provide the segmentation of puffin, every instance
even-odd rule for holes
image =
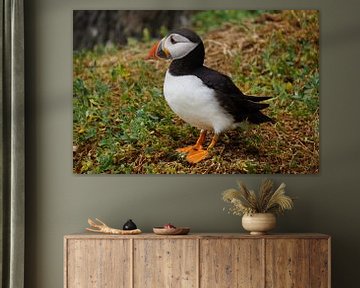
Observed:
[[[186,153],[186,160],[191,163],[197,163],[207,158],[210,150],[214,147],[221,133],[235,128],[242,122],[246,121],[250,123],[257,124],[268,122],[274,123],[274,120],[260,112],[270,104],[260,102],[273,98],[268,96],[251,96],[243,94],[228,76],[210,68],[204,66],[205,52],[204,44],[198,34],[188,28],[179,28],[171,32],[152,47],[146,59],[164,59],[172,61],[166,72],[163,87],[163,94],[172,111],[184,121],[200,130],[200,135],[195,144],[190,146],[176,149],[179,153]],[[203,146],[206,140],[207,132],[212,132],[213,136],[210,143],[205,150]]]

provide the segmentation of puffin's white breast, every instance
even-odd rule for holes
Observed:
[[[193,75],[175,76],[171,75],[167,70],[164,83],[164,96],[170,107],[178,116],[191,125],[202,129],[213,130],[218,133],[230,128],[234,123],[234,118],[222,108],[215,97],[215,91],[206,86],[201,80],[201,79]]]

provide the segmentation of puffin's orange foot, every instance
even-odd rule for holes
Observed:
[[[207,150],[201,150],[196,150],[189,152],[186,158],[188,162],[193,163],[197,163],[206,158],[208,155],[209,154]]]
[[[202,150],[202,147],[198,147],[195,145],[191,145],[193,146],[189,146],[181,148],[176,149],[176,151],[182,153],[186,153],[195,152],[199,150]]]

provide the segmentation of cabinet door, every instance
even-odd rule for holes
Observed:
[[[197,240],[193,239],[140,239],[134,241],[134,288],[183,288],[188,288],[197,287]]]
[[[266,239],[266,287],[270,287],[285,288],[289,287],[296,288],[296,287],[300,288],[309,287],[309,272],[310,268],[309,255],[309,240],[305,239]]]
[[[131,287],[131,251],[130,240],[86,239],[67,239],[66,257],[67,261],[66,265],[65,286],[67,288],[127,288]]]
[[[325,288],[330,287],[330,273],[331,269],[330,265],[330,240],[326,239],[312,239],[310,242],[310,288]]]
[[[323,239],[266,239],[266,287],[275,287],[280,288],[295,287],[304,288],[302,287],[319,288],[323,288],[328,287],[329,283],[329,258],[328,239]]]
[[[215,288],[234,288],[238,287],[249,288],[256,288],[263,287],[264,283],[263,243],[261,239],[203,239],[200,243],[200,287],[206,288],[210,287]]]

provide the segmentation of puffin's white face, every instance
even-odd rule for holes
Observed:
[[[166,58],[175,59],[179,59],[184,57],[197,47],[198,43],[191,42],[189,39],[179,34],[173,33],[163,38],[160,42],[158,47],[158,51],[160,51],[160,49],[164,52],[167,57],[163,57]],[[162,57],[161,56],[161,52],[158,52],[158,56]]]

